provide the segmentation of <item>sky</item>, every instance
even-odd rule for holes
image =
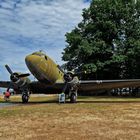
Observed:
[[[0,81],[9,80],[9,74],[3,65],[8,64],[14,72],[23,72],[21,73],[29,72],[27,67],[25,63],[25,56],[33,52],[41,50],[45,51],[47,55],[54,59],[60,65],[64,63],[61,59],[63,50],[66,46],[65,37],[66,32],[70,32],[82,19],[82,9],[89,8],[90,0],[0,0]]]

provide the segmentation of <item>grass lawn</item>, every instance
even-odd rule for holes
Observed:
[[[0,108],[0,140],[61,140],[78,140],[76,139],[83,140],[113,140],[111,139],[118,140],[126,140],[130,139],[131,140],[135,139],[136,140],[140,139],[140,98],[127,98],[97,97],[79,97],[77,104],[71,104],[67,101],[66,104],[59,104],[56,102],[57,96],[31,96],[29,104],[22,104],[20,96],[11,96],[11,101],[14,105]],[[3,103],[3,99],[4,98],[0,97],[0,103]],[[17,105],[15,106],[15,102]]]

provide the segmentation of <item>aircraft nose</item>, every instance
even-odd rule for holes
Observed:
[[[26,56],[25,60],[26,64],[29,69],[32,68],[39,63],[40,57],[35,55],[29,55],[27,56]]]

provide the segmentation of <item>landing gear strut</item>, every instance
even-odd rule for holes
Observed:
[[[22,103],[28,103],[29,97],[29,92],[23,92],[22,95]]]

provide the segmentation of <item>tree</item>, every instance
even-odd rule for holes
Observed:
[[[62,60],[67,61],[67,67],[70,71],[71,69],[86,70],[89,74],[90,78],[103,79],[131,78],[140,78],[139,70],[140,72],[140,60],[139,62],[140,56],[140,2],[135,0],[93,0],[89,8],[83,10],[83,19],[78,25],[78,26],[69,33],[66,34],[66,41],[68,44],[64,50]]]

